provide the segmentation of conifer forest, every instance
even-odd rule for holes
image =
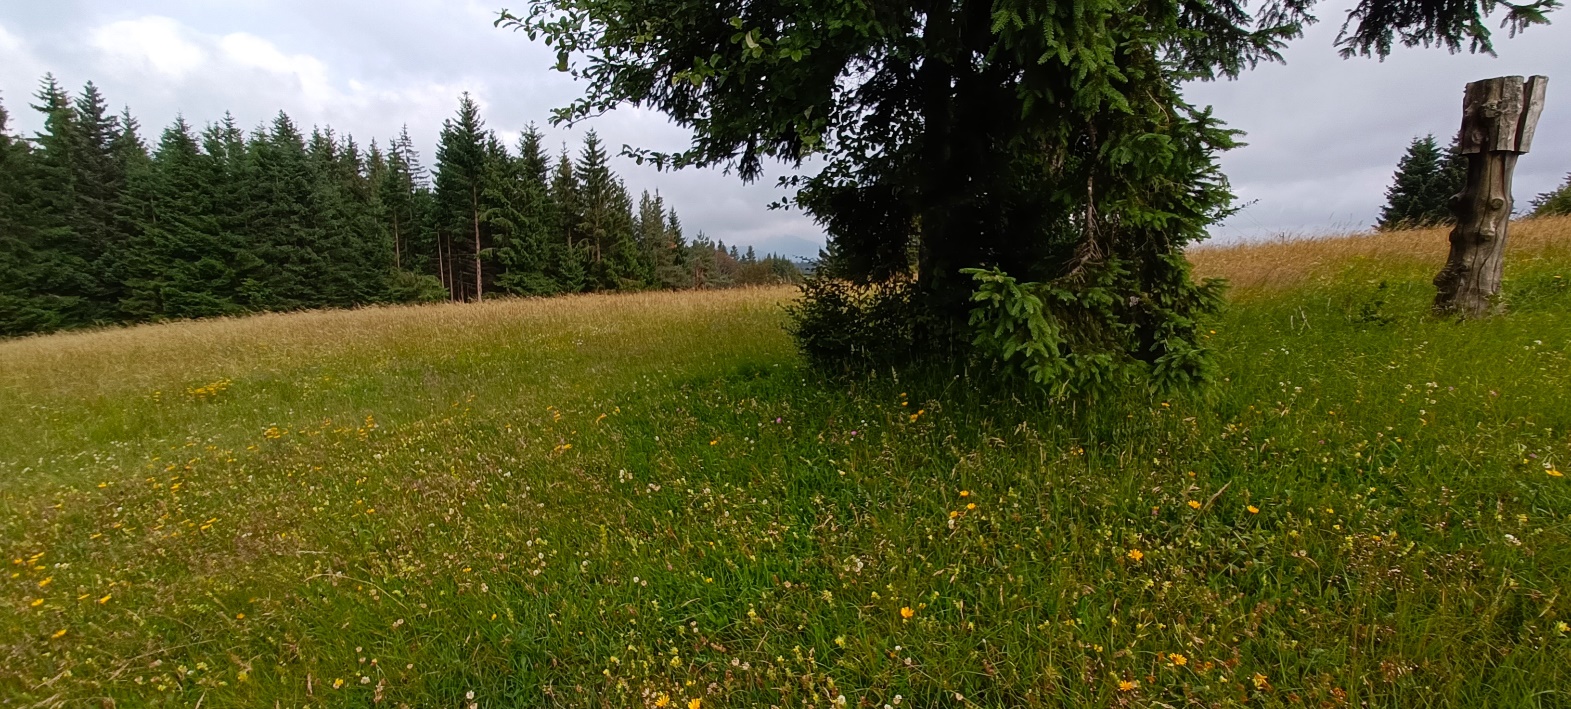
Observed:
[[[18,136],[0,103],[0,337],[85,326],[332,307],[619,290],[711,288],[792,282],[800,276],[794,263],[784,257],[762,256],[684,233],[677,211],[656,193],[634,196],[610,165],[610,150],[591,130],[574,153],[564,146],[555,156],[532,124],[511,147],[486,125],[474,98],[462,96],[455,115],[444,123],[429,170],[405,129],[391,140],[362,143],[325,125],[308,129],[281,112],[267,124],[245,129],[231,114],[202,126],[180,118],[153,137],[129,111],[113,112],[108,99],[91,82],[74,94],[48,75],[30,106],[42,114],[44,128],[32,137]]]

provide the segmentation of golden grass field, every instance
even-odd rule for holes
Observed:
[[[1203,245],[1189,252],[1197,276],[1226,278],[1240,294],[1296,288],[1309,279],[1334,277],[1350,266],[1367,263],[1384,272],[1400,268],[1438,272],[1447,257],[1449,227],[1298,238],[1220,246]],[[1542,259],[1566,260],[1571,254],[1571,217],[1545,217],[1514,222],[1508,232],[1507,265]]]

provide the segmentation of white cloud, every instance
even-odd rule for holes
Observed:
[[[331,86],[325,64],[313,56],[306,54],[287,54],[266,40],[247,33],[233,33],[218,39],[218,45],[227,59],[238,66],[263,70],[289,81],[311,102],[323,106],[339,96]],[[351,88],[361,87],[358,82],[351,82]]]
[[[207,61],[207,51],[186,38],[187,31],[180,23],[167,17],[148,16],[137,19],[117,21],[96,28],[89,34],[89,43],[112,61],[110,65],[126,73],[134,73],[138,70],[149,70],[177,79],[188,75]]]
[[[21,38],[4,26],[0,24],[0,92],[0,97],[12,119],[9,130],[16,132],[18,114],[25,112],[26,103],[24,99],[27,87],[33,87],[45,69]]]

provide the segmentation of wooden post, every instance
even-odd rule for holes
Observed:
[[[1506,76],[1469,83],[1466,88],[1459,151],[1468,158],[1468,173],[1462,192],[1452,197],[1452,210],[1456,223],[1450,234],[1450,250],[1447,263],[1433,281],[1438,290],[1434,305],[1435,313],[1470,318],[1487,315],[1496,310],[1508,227],[1513,205],[1511,190],[1513,172],[1519,155],[1528,152],[1544,100],[1547,77]]]

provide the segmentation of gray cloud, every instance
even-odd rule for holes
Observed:
[[[489,124],[510,141],[531,121],[545,128],[550,144],[576,148],[586,128],[595,128],[612,147],[627,144],[666,150],[684,148],[688,135],[655,112],[625,108],[573,129],[547,127],[550,109],[573,99],[578,90],[566,76],[550,70],[552,53],[524,37],[491,27],[498,0],[387,0],[382,2],[150,0],[56,0],[46,3],[8,3],[0,8],[0,90],[19,130],[36,131],[40,121],[24,107],[42,73],[52,71],[70,88],[93,79],[115,104],[129,104],[151,138],[178,115],[203,124],[231,110],[243,126],[260,125],[282,108],[304,125],[331,125],[364,141],[392,136],[406,122],[429,164],[440,123],[451,114],[461,91],[474,93]],[[1194,85],[1186,91],[1193,102],[1212,105],[1232,126],[1247,131],[1249,146],[1229,153],[1222,161],[1240,196],[1252,204],[1217,230],[1222,239],[1243,239],[1287,233],[1320,233],[1359,227],[1373,221],[1397,159],[1412,136],[1427,132],[1446,138],[1456,130],[1462,84],[1486,76],[1535,73],[1551,75],[1550,100],[1533,153],[1522,160],[1517,175],[1518,202],[1555,185],[1571,167],[1571,116],[1559,94],[1571,95],[1571,34],[1557,25],[1498,42],[1499,58],[1447,54],[1437,50],[1403,50],[1384,62],[1338,59],[1331,45],[1337,27],[1331,22],[1313,29],[1287,52],[1288,65],[1261,67],[1237,81]],[[617,166],[634,191],[657,189],[681,215],[690,234],[700,230],[724,242],[797,256],[810,256],[822,242],[822,232],[800,213],[764,209],[781,195],[770,176],[750,186],[716,169],[664,173],[620,159]],[[1342,0],[1321,8],[1325,18],[1340,18]]]

